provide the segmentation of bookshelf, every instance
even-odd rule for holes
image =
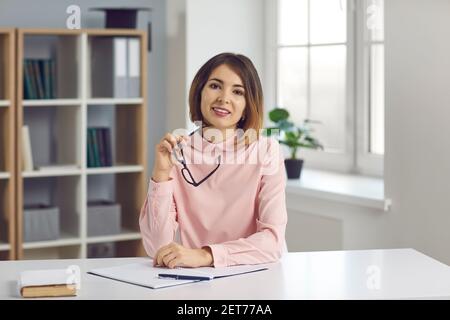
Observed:
[[[138,223],[139,211],[145,199],[147,185],[147,134],[146,126],[147,86],[146,35],[144,31],[124,29],[84,29],[80,30],[50,29],[17,29],[17,123],[16,127],[17,143],[17,163],[22,164],[24,155],[23,150],[22,126],[28,125],[34,166],[32,170],[17,170],[17,255],[18,259],[89,258],[93,246],[103,244],[114,248],[113,255],[119,257],[144,255]],[[56,240],[34,241],[24,241],[24,205],[43,203],[59,208],[60,234]],[[121,212],[120,232],[110,235],[88,236],[88,201],[100,199],[107,200],[120,204]],[[88,128],[106,128],[110,138],[112,166],[91,167],[89,156],[90,139]],[[36,99],[37,85],[33,87],[33,75],[26,66],[37,62],[43,75],[41,83],[46,83],[50,89]],[[136,70],[126,78],[119,78],[117,68],[123,65]],[[119,55],[116,44],[127,44],[127,59]],[[114,70],[110,72],[103,69],[108,61],[113,64]],[[113,90],[108,91],[98,87],[99,83],[110,85]],[[54,70],[45,73],[46,63],[54,65]],[[115,94],[125,87],[125,94]],[[46,75],[54,76],[49,81]]]
[[[13,29],[4,29],[0,28],[0,260],[15,259],[16,255],[15,246],[15,184],[16,177],[15,172],[14,150],[15,132],[15,111],[16,113],[14,88],[15,74],[14,70],[15,60],[15,33]]]

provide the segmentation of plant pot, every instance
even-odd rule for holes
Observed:
[[[284,159],[288,179],[299,179],[301,174],[301,172],[304,160],[302,159]]]

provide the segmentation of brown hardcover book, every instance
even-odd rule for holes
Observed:
[[[26,298],[47,297],[56,297],[73,296],[77,295],[76,285],[63,285],[53,285],[35,286],[21,287],[21,293],[22,297]]]
[[[27,298],[50,297],[60,297],[77,296],[77,290],[80,285],[80,269],[76,266],[69,266],[68,268],[64,269],[34,270],[21,272],[19,280],[19,290],[21,296]]]

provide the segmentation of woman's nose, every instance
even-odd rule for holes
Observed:
[[[222,94],[222,95],[218,97],[218,100],[219,102],[229,104],[230,102],[230,101],[226,94]]]

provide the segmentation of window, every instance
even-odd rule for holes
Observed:
[[[368,65],[368,75],[369,87],[367,91],[369,95],[368,105],[369,111],[369,153],[383,155],[384,153],[384,45],[383,10],[384,1],[378,0],[366,1],[366,14],[367,12],[366,24],[368,31],[365,36],[364,50],[368,53],[369,58]]]
[[[271,39],[276,41],[274,59],[274,74],[276,91],[273,95],[274,105],[288,109],[295,123],[300,123],[307,118],[319,121],[314,127],[316,137],[325,145],[325,151],[301,150],[299,156],[305,159],[309,166],[325,169],[381,175],[384,149],[384,83],[383,0],[278,0],[276,7],[276,22],[268,25],[276,28]]]

